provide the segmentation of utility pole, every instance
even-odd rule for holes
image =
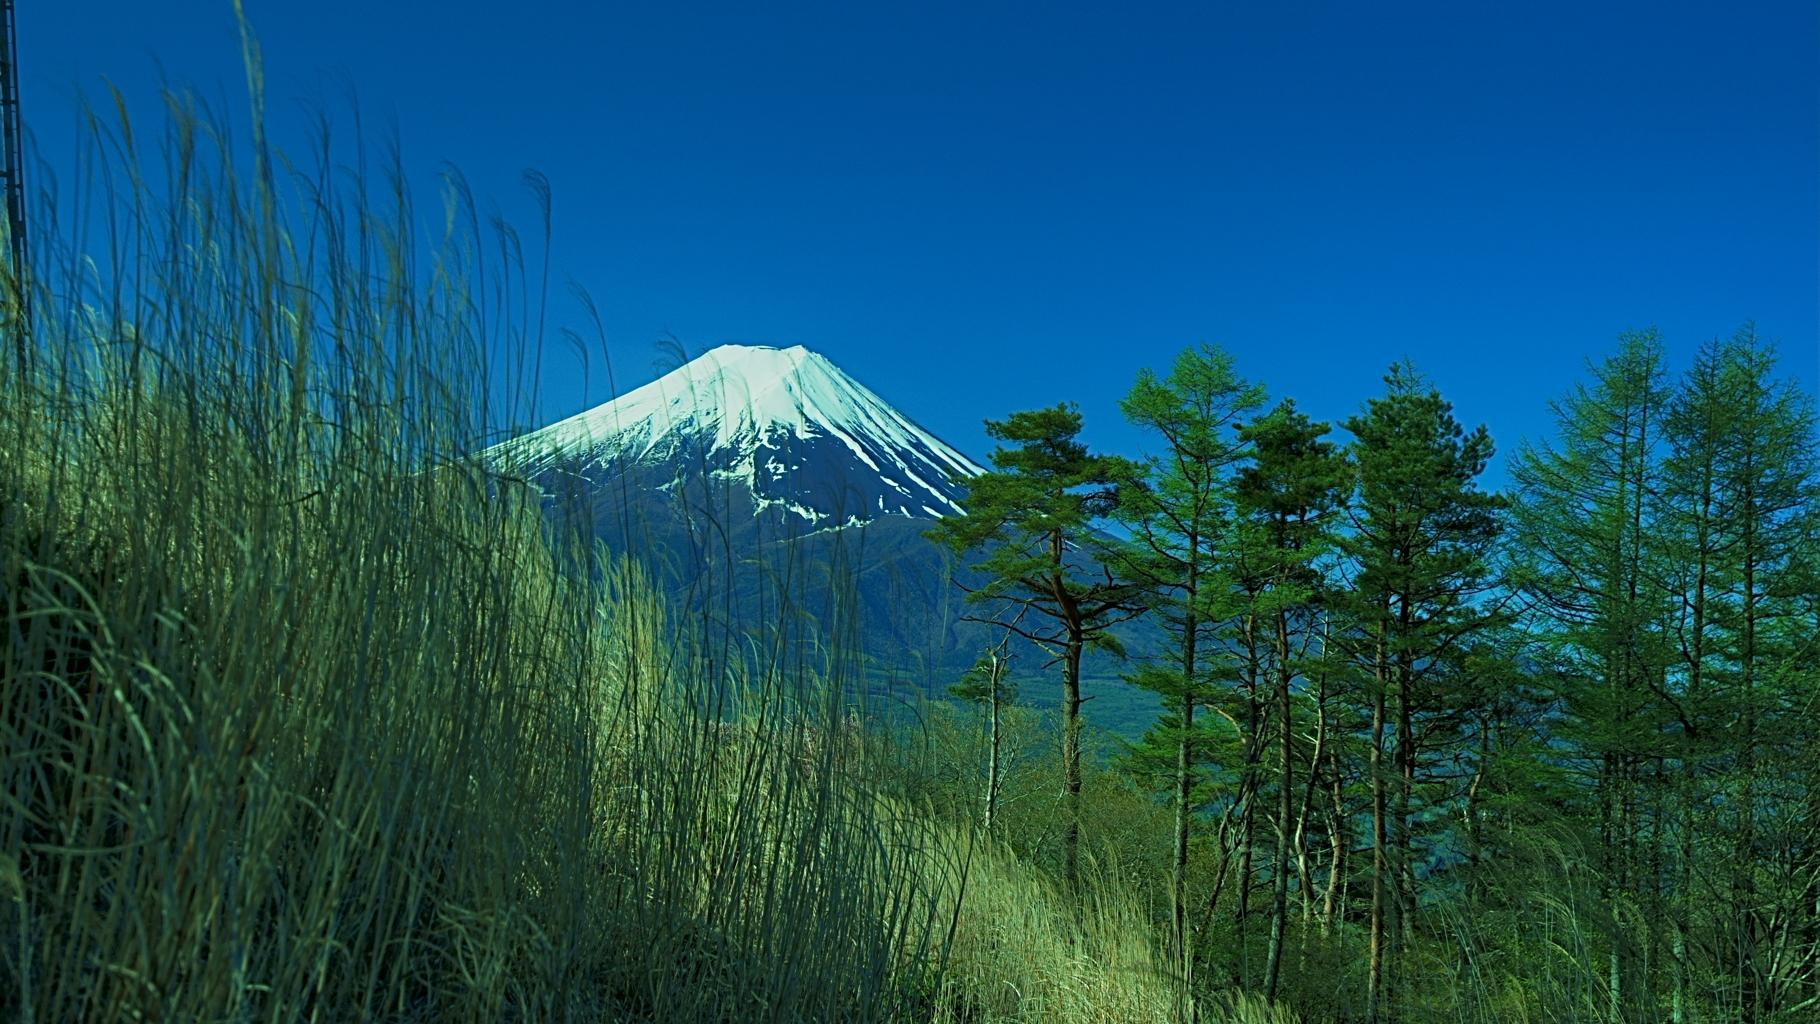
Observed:
[[[20,373],[24,374],[28,365],[30,322],[30,293],[27,276],[29,266],[26,231],[22,133],[17,71],[14,0],[0,0],[0,150],[0,173],[3,177],[11,268],[17,288],[17,318],[13,325]]]

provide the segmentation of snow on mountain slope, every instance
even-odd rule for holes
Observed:
[[[949,478],[977,475],[981,467],[910,420],[822,356],[798,346],[785,349],[727,344],[622,397],[499,446],[491,454],[519,461],[532,472],[580,462],[582,472],[640,467],[674,469],[673,481],[703,470],[712,479],[745,483],[758,511],[774,507],[816,525],[834,525],[892,515],[931,519],[960,512],[961,491]]]

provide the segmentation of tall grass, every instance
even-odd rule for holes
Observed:
[[[940,1020],[1059,1022],[1169,1022],[1178,1019],[1163,959],[1153,945],[1149,914],[1136,895],[1118,883],[1118,872],[1090,863],[1078,902],[1046,873],[1013,856],[997,841],[952,838],[946,863],[958,869],[942,891],[957,900],[954,932],[944,979],[947,991]]]
[[[901,982],[921,965],[930,904],[900,862],[917,848],[836,765],[854,753],[814,675],[763,655],[713,659],[671,628],[635,566],[605,564],[535,489],[474,459],[512,409],[491,354],[528,340],[534,318],[514,260],[488,262],[479,216],[453,181],[439,239],[424,244],[396,157],[382,167],[383,194],[330,160],[325,142],[308,162],[288,162],[260,142],[239,150],[221,123],[176,92],[152,167],[130,122],[94,131],[81,207],[42,221],[29,360],[0,370],[0,561],[6,632],[0,655],[0,1020],[884,1019],[902,1009]],[[17,281],[9,281],[8,353],[20,331]]]

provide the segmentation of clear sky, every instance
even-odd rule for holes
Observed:
[[[439,0],[246,0],[264,46],[276,139],[302,142],[296,98],[339,98],[345,74],[371,120],[395,117],[423,200],[446,159],[527,228],[534,218],[518,187],[521,168],[542,169],[556,188],[555,266],[594,291],[607,321],[621,391],[654,377],[652,341],[668,330],[694,352],[728,341],[804,346],[823,353],[937,434],[978,457],[990,449],[980,419],[1066,399],[1080,402],[1094,443],[1130,454],[1141,442],[1116,411],[1134,373],[1201,339],[1228,345],[1246,372],[1320,416],[1341,419],[1377,390],[1386,364],[1407,354],[1437,382],[1469,423],[1488,422],[1504,451],[1549,429],[1545,405],[1624,329],[1658,324],[1682,366],[1697,344],[1752,320],[1783,343],[1786,371],[1814,391],[1820,363],[1820,6],[1810,0],[1579,2],[997,3],[993,2],[637,3]],[[230,0],[19,0],[20,65],[27,120],[53,161],[69,148],[73,91],[108,78],[144,98],[164,72],[239,101],[244,94]],[[553,345],[544,384],[551,418],[584,408],[578,364]],[[561,301],[557,319],[579,326],[579,310]],[[588,404],[607,396],[597,367]]]

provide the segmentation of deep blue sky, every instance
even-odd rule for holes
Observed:
[[[670,330],[694,352],[726,341],[808,345],[976,458],[990,449],[980,419],[1069,398],[1082,404],[1091,441],[1129,453],[1140,445],[1115,408],[1134,373],[1201,339],[1227,344],[1247,372],[1321,416],[1341,419],[1378,390],[1385,365],[1407,353],[1434,378],[1469,423],[1488,422],[1505,451],[1549,428],[1545,405],[1625,328],[1660,325],[1682,366],[1696,344],[1752,319],[1784,344],[1785,368],[1813,392],[1820,355],[1820,9],[1810,0],[1695,4],[1655,2],[911,3],[476,3],[469,0],[247,1],[264,45],[277,140],[302,142],[294,97],[337,95],[345,72],[371,119],[395,116],[424,201],[441,160],[453,162],[527,228],[534,217],[517,188],[522,167],[541,168],[556,187],[555,266],[592,288],[607,319],[621,390],[654,376],[652,340]],[[142,97],[165,72],[238,99],[244,94],[230,0],[20,0],[18,22],[26,117],[51,157],[68,150],[73,90],[109,78]],[[584,407],[576,363],[555,346],[545,383],[552,418]],[[607,397],[597,368],[590,401]]]

